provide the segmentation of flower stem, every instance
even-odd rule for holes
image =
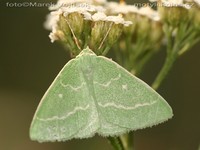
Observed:
[[[179,43],[174,44],[173,39],[173,28],[170,27],[166,25],[165,27],[164,25],[164,31],[166,35],[168,41],[167,48],[167,56],[164,64],[161,70],[154,81],[152,85],[152,88],[156,90],[160,87],[161,84],[168,74],[172,67],[177,57],[177,50],[178,46],[177,44]]]
[[[133,144],[134,146],[133,141],[134,141],[133,138],[133,132],[129,132],[131,133],[120,136],[121,139],[124,146],[124,149],[127,150],[133,150]]]
[[[194,38],[195,40],[196,32],[193,36],[192,32],[193,30],[189,28],[188,29],[188,25],[182,24],[177,31],[176,35],[177,36],[173,37],[173,28],[169,26],[164,26],[164,31],[166,35],[168,40],[167,51],[167,56],[164,64],[162,68],[152,85],[152,89],[153,87],[156,91],[158,89],[161,84],[168,74],[172,67],[174,63],[180,54],[183,53],[189,49],[190,49],[192,44],[190,44],[190,40],[191,42]]]
[[[158,89],[161,84],[168,74],[172,67],[177,57],[177,54],[173,53],[170,53],[167,57],[163,66],[160,72],[156,78],[152,85],[152,89],[153,87],[156,91]]]
[[[121,140],[119,137],[110,137],[106,138],[108,139],[110,143],[113,147],[115,150],[125,150]]]
[[[141,59],[139,62],[131,72],[132,72],[137,76],[139,76],[144,68],[146,64],[154,55],[157,51],[153,50],[155,51],[150,51],[142,58]]]

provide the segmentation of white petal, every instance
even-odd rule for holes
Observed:
[[[155,21],[159,21],[160,19],[159,13],[151,8],[149,7],[141,7],[138,12],[141,16],[142,15],[146,16]]]
[[[74,5],[84,3],[90,4],[90,5],[95,3],[96,4],[104,4],[108,1],[106,0],[58,0],[57,4],[48,8],[51,10],[55,10],[58,9],[62,7],[67,7],[71,5]]]
[[[108,3],[107,4],[107,8],[110,12],[111,10],[111,13],[116,14],[120,14],[120,13],[124,14],[131,13],[136,13],[138,10],[138,8],[132,5],[120,4],[116,2],[110,2]]]
[[[59,39],[57,35],[57,28],[55,27],[51,30],[53,31],[49,34],[49,38],[50,38],[52,43],[57,40]]]
[[[105,21],[114,22],[116,24],[122,24],[126,26],[130,25],[131,24],[133,23],[130,21],[125,21],[122,17],[121,15],[117,16],[106,16],[105,13],[99,12],[95,13],[92,17],[92,20],[95,21]]]
[[[193,0],[199,5],[200,5],[200,0]]]
[[[52,30],[52,28],[57,26],[57,23],[59,19],[59,15],[63,13],[62,12],[61,10],[56,10],[58,11],[54,11],[47,15],[47,18],[44,24],[44,27],[48,30]]]
[[[108,1],[106,0],[93,0],[94,4],[96,1],[96,3],[100,4],[104,4]]]
[[[96,13],[92,16],[92,20],[95,21],[101,21],[99,20],[104,21],[105,20],[107,16],[104,14],[106,13],[98,12]]]
[[[168,3],[175,4],[179,4],[177,5],[183,4],[183,0],[162,0],[163,3]]]
[[[157,2],[159,0],[148,0],[151,2]]]

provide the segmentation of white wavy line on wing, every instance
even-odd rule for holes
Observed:
[[[148,106],[152,105],[156,103],[156,101],[152,101],[154,102],[146,103],[139,103],[131,107],[130,106],[126,106],[119,104],[113,103],[115,102],[107,103],[103,104],[99,102],[98,104],[99,106],[104,108],[109,107],[114,107],[120,109],[128,110],[132,110],[136,109],[140,107]]]
[[[37,117],[38,120],[43,121],[48,121],[59,120],[63,120],[74,114],[78,111],[85,111],[89,108],[89,104],[84,107],[82,107],[78,106],[80,107],[76,107],[71,111],[66,114],[66,115],[59,117],[60,116],[55,116],[48,118],[41,118]]]
[[[105,83],[100,83],[96,81],[94,81],[94,84],[97,84],[101,86],[107,87],[114,81],[116,81],[120,79],[121,78],[121,74],[117,74],[119,75],[115,78],[111,78],[110,81],[109,81]]]
[[[85,85],[87,84],[85,82],[81,82],[83,83],[79,86],[75,87],[69,84],[65,84],[61,82],[63,81],[60,81],[60,84],[64,87],[66,88],[67,87],[71,88],[72,90],[76,91],[80,89]]]

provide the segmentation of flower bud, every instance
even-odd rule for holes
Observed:
[[[56,10],[62,7],[70,7],[68,6],[72,7],[78,5],[76,4],[81,4],[96,5],[103,5],[107,3],[107,0],[58,0],[58,3],[57,1],[56,5],[49,7],[50,10]]]
[[[91,36],[90,47],[95,50],[99,50],[101,51],[111,47],[117,40],[120,36],[124,28],[124,26],[127,26],[132,23],[128,21],[123,21],[125,20],[121,17],[123,16],[107,16],[103,13],[97,13],[92,16],[93,23],[93,27],[92,29]]]
[[[190,5],[184,4],[182,0],[164,0],[160,2],[158,9],[158,11],[161,17],[161,20],[165,23],[173,27],[178,27],[180,24],[185,22],[188,21],[189,17],[189,13]]]
[[[125,28],[124,27],[124,31],[125,35],[133,35],[135,33],[136,29],[136,20],[138,8],[132,5],[127,5],[127,4],[123,2],[124,3],[109,2],[106,6],[107,10],[107,14],[112,15],[116,15],[121,14],[123,16],[124,20],[129,21],[133,22],[132,23],[132,24]]]
[[[139,9],[137,7],[130,5],[125,4],[125,3],[120,4],[113,2],[111,2],[107,4],[107,13],[112,14],[122,14],[125,20],[129,20],[133,22],[132,23],[129,27],[125,28],[123,32],[124,36],[123,35],[124,38],[120,40],[120,47],[125,50],[129,48],[127,47],[133,47],[130,45],[135,45],[139,44],[136,42],[141,41],[145,41],[145,45],[148,45],[146,44],[151,42],[150,41],[154,43],[155,42],[162,43],[160,42],[162,39],[163,35],[162,26],[158,12],[149,7],[143,7]],[[151,43],[149,46],[155,45]],[[131,40],[128,38],[131,37]],[[129,43],[126,42],[129,40]]]
[[[152,21],[151,24],[151,32],[149,37],[150,43],[152,43],[156,49],[159,48],[159,47],[161,44],[164,37],[163,26],[163,24],[159,21]]]
[[[156,44],[156,45],[160,45],[163,38],[163,33],[162,24],[160,20],[160,16],[159,16],[158,12],[149,7],[143,7],[139,9],[138,14],[138,20],[137,34],[138,38],[147,40],[146,41],[146,44],[152,47],[153,46]]]
[[[192,8],[190,10],[190,16],[192,19],[193,24],[195,29],[198,29],[196,30],[200,31],[200,14],[199,16],[200,10],[200,1],[199,3],[196,1]]]
[[[116,41],[120,36],[125,26],[129,26],[130,22],[126,21],[120,16],[106,16],[103,12],[99,12],[100,8],[92,5],[85,4],[86,7],[82,7],[84,4],[79,4],[72,7],[62,7],[58,10],[51,13],[52,17],[51,16],[46,24],[46,27],[52,27],[52,31],[50,34],[51,41],[53,42],[57,40],[62,41],[70,50],[74,55],[80,54],[80,51],[88,46],[92,49],[98,54],[102,54],[105,50],[107,51]]]
[[[107,3],[107,0],[91,0],[94,2],[91,4],[98,5],[103,5]]]

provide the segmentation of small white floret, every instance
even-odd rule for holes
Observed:
[[[185,5],[183,0],[162,0],[162,5],[166,7],[182,7],[186,9],[190,9],[191,7],[192,6],[186,3]]]
[[[107,3],[107,0],[93,0],[93,2],[100,4],[104,4]]]
[[[95,21],[105,21],[107,17],[105,14],[106,13],[98,12],[93,15],[92,16],[92,20]]]
[[[58,11],[54,11],[47,15],[46,20],[44,24],[44,27],[48,30],[52,30],[52,28],[56,26],[58,21],[59,21],[59,17],[61,13],[62,15],[62,11],[60,10],[56,10]]]
[[[130,25],[131,24],[133,23],[130,21],[125,21],[122,17],[121,15],[115,16],[106,16],[105,13],[99,12],[95,13],[92,17],[92,20],[95,21],[107,21],[112,22],[116,24],[122,24],[126,26]]]
[[[151,19],[155,21],[159,21],[160,19],[159,13],[151,8],[149,7],[141,7],[138,12],[138,14],[145,16],[146,16]]]
[[[92,4],[92,0],[58,0],[58,2],[53,6],[49,7],[49,10],[55,10],[60,8],[63,7],[75,6],[77,4],[81,3],[85,3]]]
[[[124,14],[131,13],[137,13],[138,9],[138,8],[133,5],[121,4],[120,4],[116,2],[108,2],[110,3],[106,3],[108,4],[106,5],[108,10],[112,12],[110,13],[116,14],[120,14],[120,13]]]
[[[53,31],[49,34],[49,38],[50,38],[52,43],[59,39],[57,35],[57,28],[55,27],[51,30]]]
[[[196,2],[200,7],[200,0],[194,0],[194,2]]]

